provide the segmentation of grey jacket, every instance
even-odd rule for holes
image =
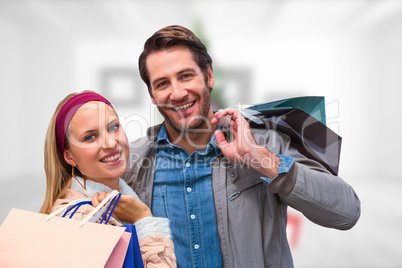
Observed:
[[[254,136],[258,144],[266,146],[272,153],[292,156],[296,160],[288,173],[278,175],[269,185],[264,185],[259,174],[250,168],[232,163],[222,155],[218,156],[213,163],[212,172],[212,183],[216,217],[223,263],[223,267],[255,267],[293,267],[291,252],[288,244],[286,232],[287,218],[287,206],[291,206],[302,213],[313,222],[323,226],[343,230],[347,230],[354,226],[360,215],[360,201],[352,188],[340,178],[331,174],[320,164],[301,155],[296,149],[291,147],[289,137],[273,130],[253,130]],[[138,192],[139,197],[151,208],[156,153],[155,148],[155,142],[160,129],[159,125],[148,129],[147,136],[135,141],[130,144],[130,162],[123,179]]]

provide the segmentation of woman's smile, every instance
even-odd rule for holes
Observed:
[[[116,165],[120,163],[121,161],[121,150],[119,150],[108,154],[100,160],[101,162],[106,164],[109,165]]]

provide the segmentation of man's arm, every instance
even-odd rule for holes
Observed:
[[[241,115],[239,111],[232,109],[228,109],[216,113],[211,123],[215,124],[225,116],[231,116],[230,129],[233,135],[233,139],[229,144],[220,130],[215,132],[217,142],[223,153],[231,162],[244,163],[259,173],[268,186],[272,193],[278,194],[286,203],[301,212],[312,221],[323,226],[344,230],[349,229],[354,226],[360,215],[360,201],[352,188],[340,178],[331,174],[319,163],[304,156],[291,146],[290,137],[276,133],[276,141],[280,146],[279,154],[275,154],[263,146],[257,144],[248,123]]]
[[[295,161],[288,172],[280,174],[268,184],[269,189],[274,193],[278,194],[287,204],[303,213],[311,221],[323,226],[344,230],[352,228],[356,223],[360,216],[360,201],[353,188],[339,177],[331,174],[326,168],[316,161],[307,158],[291,145],[290,139],[287,135],[276,133],[276,139],[280,144],[280,153],[290,157]]]

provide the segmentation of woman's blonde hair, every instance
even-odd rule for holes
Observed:
[[[59,198],[64,195],[65,191],[70,187],[72,176],[72,166],[65,162],[63,152],[58,148],[56,138],[56,120],[61,107],[71,98],[80,93],[71,93],[62,100],[57,106],[49,124],[45,138],[44,153],[44,166],[46,177],[46,188],[45,199],[39,212],[49,214],[54,202]],[[69,146],[67,142],[65,146]],[[79,171],[75,171],[80,175]]]

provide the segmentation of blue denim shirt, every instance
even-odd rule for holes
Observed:
[[[185,150],[170,143],[164,124],[157,138],[157,152],[153,194],[152,205],[152,212],[155,217],[164,217],[169,219],[173,238],[178,267],[222,267],[222,261],[214,207],[211,174],[213,161],[221,152],[215,141],[214,135],[206,149],[193,152],[190,157]]]
[[[212,181],[212,163],[221,152],[216,142],[214,134],[205,150],[195,151],[189,156],[185,150],[170,143],[167,134],[164,123],[158,135],[156,149],[157,153],[151,213],[156,217],[169,218],[178,267],[222,267],[222,261],[213,200]],[[293,164],[294,160],[291,156],[278,155],[281,161],[278,174],[288,172]],[[265,184],[272,182],[272,178],[260,177]]]

